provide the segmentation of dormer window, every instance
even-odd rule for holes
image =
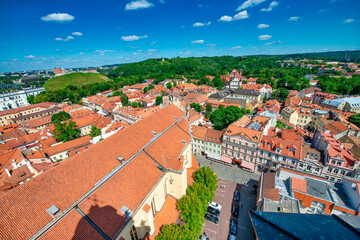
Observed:
[[[281,148],[276,148],[276,150],[274,150],[278,153],[281,153]]]
[[[289,152],[295,153],[295,148],[289,148]]]

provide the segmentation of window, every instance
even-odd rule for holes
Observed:
[[[298,165],[301,167],[303,167],[303,164],[301,163]]]
[[[338,169],[334,169],[334,171],[332,171],[336,174],[337,174],[339,170]]]
[[[307,170],[311,170],[311,166],[309,166],[308,165]]]
[[[135,226],[132,226],[132,230],[131,228],[130,233],[131,240],[138,240],[139,239],[137,234]]]
[[[345,174],[345,171],[343,169],[340,174],[343,175]]]
[[[330,167],[326,170],[329,172],[333,171],[332,170],[332,168]]]

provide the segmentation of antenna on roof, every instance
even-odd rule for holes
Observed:
[[[187,142],[185,140],[181,140],[182,142],[186,144]]]

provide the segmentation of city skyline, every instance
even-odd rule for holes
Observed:
[[[227,1],[168,1],[164,0],[112,1],[103,2],[95,0],[74,2],[64,1],[59,4],[40,1],[30,3],[25,1],[11,2],[1,2],[1,30],[0,37],[0,72],[42,69],[96,66],[140,61],[150,58],[168,57],[213,56],[230,55],[237,56],[263,54],[279,54],[344,50],[360,50],[359,40],[360,35],[359,2],[355,0],[330,0],[293,2],[287,0],[271,1],[267,0]]]

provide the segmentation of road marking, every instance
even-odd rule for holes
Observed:
[[[222,195],[218,193],[216,193],[214,194],[222,197],[225,197],[225,195]]]
[[[204,230],[209,231],[210,231],[216,234],[218,232],[208,228],[203,228],[203,231],[204,233],[205,231]]]

